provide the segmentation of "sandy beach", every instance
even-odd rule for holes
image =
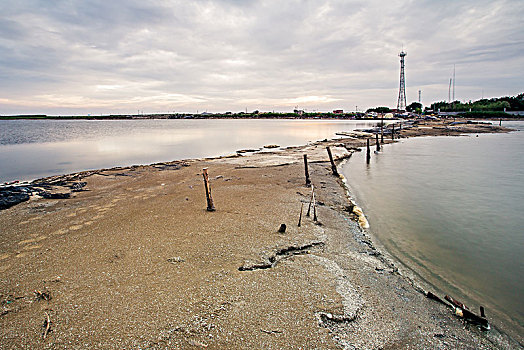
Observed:
[[[346,159],[366,143],[367,133],[354,133],[343,138],[275,151],[271,149],[212,159],[188,160],[142,166],[97,170],[40,180],[56,192],[69,191],[72,183],[86,182],[84,187],[67,199],[47,199],[37,196],[0,212],[0,348],[89,349],[224,349],[466,349],[521,348],[518,342],[496,331],[485,332],[455,316],[450,308],[425,296],[430,288],[401,271],[387,253],[379,249],[354,210],[341,177],[333,175],[326,149],[329,145],[336,160]],[[407,137],[507,131],[503,128],[480,124],[457,124],[427,121],[401,130],[398,136]],[[303,154],[308,156],[309,175],[315,191],[317,221],[306,215],[312,189],[305,185]],[[202,171],[208,169],[215,212],[207,211]],[[286,225],[286,232],[277,232],[282,224]],[[301,205],[304,210],[298,227]]]

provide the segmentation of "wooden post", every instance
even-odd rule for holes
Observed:
[[[378,133],[376,135],[376,151],[379,152],[380,152],[380,144],[379,140]]]
[[[368,163],[369,163],[371,157],[370,150],[370,141],[368,137],[367,142],[367,154],[366,158]]]
[[[383,123],[381,126],[381,142],[383,145],[384,141],[384,137],[383,128]]]
[[[310,215],[311,206],[313,201],[314,195],[314,187],[315,186],[311,185],[311,190],[312,190],[310,199],[308,207],[308,212],[307,210],[306,216],[309,217]]]
[[[394,139],[395,130],[395,126],[393,123],[392,125],[392,132],[391,137],[393,141]]]
[[[329,146],[326,147],[327,151],[330,161],[333,175],[337,176],[339,175],[337,169],[337,168],[334,162],[331,151]]]
[[[301,222],[303,209],[303,204],[304,204],[302,201],[301,206],[299,218],[298,225],[296,226],[300,227],[301,226]]]
[[[502,119],[500,119],[499,122],[499,126],[503,125],[502,124]]]
[[[311,184],[311,182],[309,176],[308,167],[307,158],[307,154],[305,154],[303,155],[304,159],[305,173],[306,182],[306,186],[310,186]]]
[[[209,180],[207,168],[204,168],[203,171],[203,175],[205,188],[206,192],[207,204],[207,211],[215,211],[215,208],[213,202],[211,193],[211,189],[209,185]]]
[[[402,129],[402,123],[399,123],[399,133]]]

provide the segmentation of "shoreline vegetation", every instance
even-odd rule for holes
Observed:
[[[453,302],[437,301],[432,287],[411,278],[386,253],[379,250],[365,227],[365,216],[352,201],[342,178],[334,175],[326,147],[330,147],[335,163],[350,158],[353,152],[365,151],[367,139],[375,150],[379,129],[348,133],[341,139],[320,141],[303,146],[278,149],[273,145],[262,150],[243,150],[234,155],[215,158],[195,159],[89,171],[40,179],[27,184],[13,184],[0,188],[3,200],[14,189],[26,188],[26,198],[0,211],[0,327],[0,347],[7,349],[29,348],[138,348],[153,349],[176,348],[358,348],[521,349],[521,331],[492,322],[491,330],[484,332],[468,314],[468,310]],[[489,124],[445,121],[421,121],[389,125],[383,129],[385,143],[407,137],[506,132],[511,130]],[[214,211],[206,210],[206,191],[203,182],[203,169],[207,169]],[[308,161],[308,176],[315,190],[306,185],[304,154]]]
[[[381,113],[347,112],[303,112],[301,111],[277,113],[273,112],[255,112],[223,113],[165,113],[143,114],[101,115],[20,115],[5,116],[0,115],[0,120],[132,120],[155,119],[172,119],[176,120],[185,119],[309,119],[332,120],[384,120],[412,118],[432,118],[437,117],[450,119],[451,118],[511,120],[522,120],[524,117],[524,112],[486,111],[453,111],[440,113],[434,112],[423,115],[411,113]]]
[[[524,92],[515,96],[507,96],[466,102],[456,101],[445,101],[435,102],[424,109],[420,102],[414,102],[406,107],[406,112],[394,110],[387,107],[380,107],[370,108],[365,111],[345,112],[341,109],[330,112],[314,112],[296,109],[292,112],[261,112],[257,110],[250,112],[239,112],[209,113],[205,111],[201,113],[151,113],[145,114],[139,110],[137,114],[107,115],[79,115],[63,116],[55,115],[51,116],[45,115],[0,115],[0,120],[21,119],[58,119],[62,120],[79,119],[93,120],[130,119],[220,119],[228,118],[237,119],[314,119],[376,119],[398,117],[402,118],[428,116],[473,118],[502,119],[520,119],[524,114]]]

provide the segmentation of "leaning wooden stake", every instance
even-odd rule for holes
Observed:
[[[315,186],[311,185],[311,195],[308,207],[308,212],[307,210],[306,216],[309,217],[310,215],[311,206],[313,201],[314,195],[314,187]]]
[[[307,158],[307,154],[305,154],[303,155],[304,159],[305,172],[306,182],[306,186],[310,186],[311,184],[311,182],[309,176],[308,167]]]
[[[203,171],[203,176],[206,193],[207,205],[207,211],[215,211],[215,207],[214,206],[212,197],[211,193],[211,189],[209,185],[209,180],[207,168],[204,168]]]
[[[370,150],[370,141],[368,137],[367,142],[367,154],[366,159],[369,164],[369,162],[371,157]]]
[[[384,137],[383,128],[383,122],[381,125],[381,142],[383,145],[384,141]]]
[[[296,226],[300,227],[301,226],[301,222],[303,209],[303,204],[304,204],[302,201],[301,206],[299,218],[298,225]]]
[[[376,137],[376,151],[379,152],[380,152],[381,148],[380,149],[380,144],[378,134],[377,132]]]
[[[330,161],[333,175],[337,176],[339,175],[337,169],[337,168],[334,162],[331,151],[329,146],[326,147],[327,151]]]
[[[313,221],[315,222],[319,221],[317,219],[316,206],[315,195],[313,192]]]

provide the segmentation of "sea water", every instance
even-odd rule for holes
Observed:
[[[346,131],[373,126],[376,122],[332,120],[244,120],[222,119],[156,120],[0,120],[0,183],[16,180],[30,180],[47,176],[70,173],[84,170],[143,164],[192,158],[210,157],[231,154],[240,149],[251,148],[257,149],[265,145],[274,144],[282,146],[302,145],[312,141],[336,137],[337,132]]]
[[[488,318],[494,318],[517,333],[522,333],[524,310],[523,296],[524,288],[524,130],[505,134],[484,134],[455,137],[435,137],[413,138],[384,146],[381,153],[373,153],[369,165],[365,159],[365,152],[355,154],[341,169],[357,202],[363,209],[370,222],[370,229],[381,245],[403,264],[433,286],[440,295],[449,294],[469,305],[477,314],[480,304],[486,308]],[[505,126],[524,129],[524,122],[507,122]]]

